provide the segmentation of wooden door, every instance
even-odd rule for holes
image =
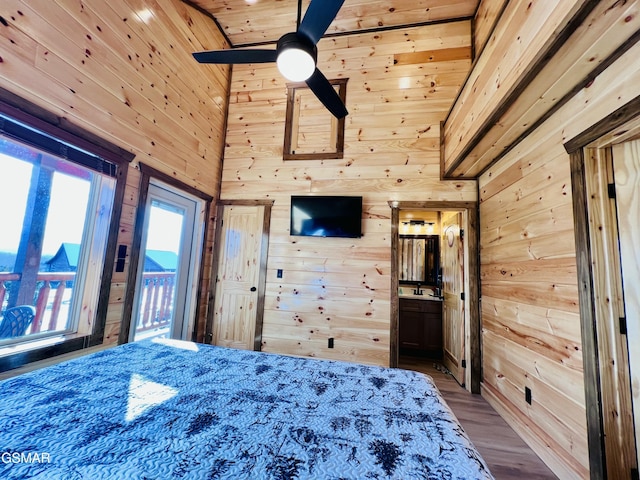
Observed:
[[[613,165],[615,184],[615,194],[624,302],[624,309],[623,316],[626,320],[629,363],[629,369],[631,376],[633,410],[635,429],[635,444],[640,446],[640,250],[638,246],[638,228],[640,224],[640,140],[620,144],[613,147]],[[636,465],[640,464],[640,460],[636,449]],[[633,450],[633,444],[627,448]]]
[[[441,266],[443,303],[442,308],[444,364],[462,386],[465,382],[464,355],[465,348],[464,343],[465,324],[463,292],[464,282],[463,239],[461,233],[462,214],[458,212],[442,212],[441,247]]]
[[[217,345],[250,350],[259,349],[260,332],[257,331],[256,324],[261,278],[261,267],[266,254],[263,245],[263,236],[265,217],[265,207],[261,205],[224,205],[223,211],[216,280],[213,323],[213,343]]]

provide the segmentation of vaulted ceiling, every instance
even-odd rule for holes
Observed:
[[[401,28],[424,24],[472,17],[475,13],[480,0],[345,0],[343,6],[328,30],[326,35],[344,34],[379,29]],[[296,30],[298,0],[183,0],[211,14],[216,20],[233,47],[276,42],[283,34]],[[302,0],[303,17],[310,0]],[[314,0],[322,2],[327,0]]]

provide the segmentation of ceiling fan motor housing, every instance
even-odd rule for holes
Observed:
[[[314,72],[317,59],[317,47],[311,42],[303,36],[295,32],[284,34],[277,42],[277,65],[283,75],[291,81],[303,81],[310,77]]]
[[[278,40],[276,49],[254,49],[236,48],[198,52],[193,53],[194,58],[200,63],[223,64],[259,64],[276,62],[278,69],[285,78],[292,82],[304,82],[325,107],[338,119],[344,118],[348,113],[344,101],[339,95],[331,83],[316,66],[317,60],[317,49],[316,45],[326,32],[329,26],[336,16],[345,0],[311,0],[305,14],[304,18],[300,20],[302,0],[298,0],[298,31],[285,34]]]

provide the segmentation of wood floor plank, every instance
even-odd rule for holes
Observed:
[[[399,367],[424,373],[432,377],[438,388],[489,467],[496,480],[543,480],[558,479],[553,473],[486,401],[479,395],[473,395],[459,385],[441,364],[436,363],[432,360],[406,356],[401,356]]]

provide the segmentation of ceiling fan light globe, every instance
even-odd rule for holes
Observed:
[[[278,54],[277,61],[277,66],[281,74],[290,81],[299,82],[307,80],[315,72],[315,60],[309,52],[303,49],[297,48],[287,48]]]

